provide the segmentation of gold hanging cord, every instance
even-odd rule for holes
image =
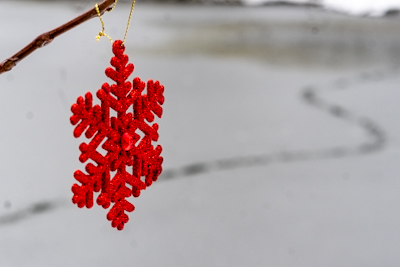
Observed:
[[[95,7],[99,18],[102,26],[102,32],[101,30],[97,36],[96,35],[96,40],[99,41],[102,36],[105,36],[109,39],[111,43],[113,42],[110,36],[105,33],[105,28],[104,23],[102,19],[98,4],[96,3]],[[126,29],[123,40],[122,45],[125,43],[127,35],[131,21],[133,11],[135,4],[135,0],[133,0],[131,6],[130,12],[127,24]],[[115,0],[115,1],[112,7],[108,12],[109,12],[113,11],[118,1],[119,0]]]

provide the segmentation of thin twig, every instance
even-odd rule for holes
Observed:
[[[37,37],[29,44],[14,55],[4,61],[0,65],[0,74],[10,70],[20,61],[37,49],[42,47],[52,42],[54,38],[68,31],[78,25],[81,24],[90,19],[98,16],[95,8],[93,8],[70,21],[48,32],[43,33]],[[112,4],[114,4],[115,0],[105,0],[99,4],[99,9],[101,14],[110,9]]]

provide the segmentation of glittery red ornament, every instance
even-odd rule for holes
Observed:
[[[115,56],[111,58],[111,64],[115,69],[108,67],[105,72],[107,76],[117,83],[110,86],[105,82],[97,92],[97,96],[101,102],[101,106],[92,104],[92,94],[89,92],[85,94],[85,98],[79,97],[76,104],[72,105],[71,110],[73,114],[70,119],[72,125],[77,125],[73,133],[77,139],[84,131],[86,137],[90,140],[89,144],[83,143],[79,146],[81,153],[79,160],[83,163],[92,160],[84,166],[87,174],[79,170],[74,173],[74,177],[82,185],[74,184],[72,188],[73,196],[72,201],[80,207],[92,208],[94,192],[100,192],[96,203],[106,209],[112,206],[107,215],[107,219],[112,221],[112,225],[121,231],[129,219],[125,212],[132,212],[135,206],[125,199],[131,196],[138,197],[141,191],[156,181],[161,172],[163,159],[160,155],[162,150],[161,145],[153,146],[152,141],[158,141],[158,124],[152,123],[155,115],[160,118],[162,114],[163,95],[164,87],[158,81],[154,82],[150,79],[147,83],[147,94],[142,94],[146,84],[137,77],[132,82],[126,81],[134,69],[133,64],[128,64],[128,56],[124,54],[125,47],[119,39],[113,43],[113,52]],[[102,148],[107,152],[102,154],[96,150],[102,142]],[[116,112],[116,117],[110,115],[110,108]],[[116,171],[115,175],[111,178],[111,173]]]

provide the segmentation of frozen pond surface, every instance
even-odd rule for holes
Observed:
[[[57,38],[52,44],[33,53],[10,72],[0,76],[1,99],[0,184],[0,266],[343,266],[396,266],[400,264],[399,166],[400,150],[399,96],[400,76],[399,20],[353,18],[313,9],[138,5],[127,41],[127,52],[135,66],[134,76],[157,79],[166,87],[163,119],[159,121],[161,142],[165,160],[163,176],[137,199],[131,199],[136,208],[122,233],[112,228],[106,218],[106,211],[96,206],[90,210],[80,210],[70,202],[73,172],[84,167],[78,160],[80,143],[87,140],[73,138],[69,106],[87,91],[95,93],[108,78],[103,74],[111,56],[111,46],[105,37],[98,44],[93,39],[101,28],[99,21],[95,19]],[[1,2],[0,33],[0,60],[9,57],[39,34],[60,25],[83,12],[76,5],[63,3]],[[105,15],[106,31],[113,39],[122,38],[129,7],[121,5],[112,13]]]

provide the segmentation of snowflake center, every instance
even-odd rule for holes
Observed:
[[[133,145],[133,137],[127,132],[126,132],[122,135],[121,142],[121,146],[123,150],[127,151],[131,149],[132,149]]]

